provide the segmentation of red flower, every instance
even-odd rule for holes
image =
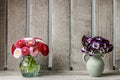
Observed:
[[[21,51],[24,56],[27,56],[30,52],[29,48],[27,47],[23,47]]]
[[[15,46],[16,44],[16,48],[23,48],[21,47],[25,46],[25,44],[26,44],[24,39],[19,39],[21,40],[17,40]]]
[[[39,42],[40,43],[37,43],[38,50],[45,56],[47,56],[49,52],[49,49],[47,45]]]
[[[14,51],[16,48],[14,44],[12,44],[11,51],[13,56],[14,52]]]
[[[29,40],[26,42],[26,46],[31,47],[29,46],[34,46],[35,44],[35,40],[31,39],[33,40]]]

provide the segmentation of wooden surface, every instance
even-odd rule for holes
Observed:
[[[82,54],[84,54],[80,51],[82,47],[81,40],[82,36],[85,35],[91,36],[91,0],[72,0],[72,4],[70,5],[72,5],[72,9],[70,10],[72,10],[72,14],[71,19],[72,19],[71,26],[71,41],[72,39],[71,44],[72,47],[71,48],[72,50],[70,51],[72,51],[71,55],[72,61],[71,60],[73,68],[73,69],[77,69],[81,70],[85,69],[85,65],[82,60]]]
[[[96,12],[95,16],[96,14],[95,23],[96,21],[95,26],[95,36],[101,36],[108,39],[110,42],[111,44],[112,42],[112,25],[113,27],[112,22],[112,0],[96,0],[96,10],[95,8]],[[111,69],[112,67],[112,53],[108,54],[107,53],[104,57],[105,67],[107,69]]]
[[[4,42],[5,44],[4,37],[4,29],[5,25],[3,24],[7,23],[5,21],[5,1],[4,0],[0,0],[0,69],[3,69],[4,67]]]
[[[116,37],[116,48],[115,46],[116,50],[116,68],[119,69],[120,69],[120,44],[119,46],[120,40],[120,31],[119,33],[120,29],[120,25],[119,27],[120,23],[120,0],[115,0],[117,1],[116,12],[117,10],[116,17],[116,33],[115,31]]]
[[[52,11],[52,43],[53,63],[53,68],[51,69],[69,69],[70,65],[69,63],[70,61],[70,52],[69,48],[71,43],[71,63],[73,67],[73,69],[81,70],[85,70],[85,66],[81,58],[82,57],[82,53],[80,52],[81,48],[81,39],[83,35],[87,35],[91,36],[91,1],[93,0],[53,0]],[[26,36],[26,0],[8,0],[8,48],[8,68],[11,69],[18,69],[19,63],[22,59],[16,59],[11,55],[11,51],[10,51],[12,43],[16,41],[18,39]],[[30,37],[41,37],[47,44],[48,42],[48,5],[49,1],[47,0],[29,0],[31,1],[30,8],[30,33]],[[96,4],[95,29],[95,33],[97,36],[99,35],[108,39],[112,42],[112,0],[96,0]],[[119,62],[120,64],[119,56],[120,58],[119,51],[120,53],[119,46],[119,20],[120,15],[119,12],[120,1],[118,0],[117,1],[117,30],[116,34],[117,38],[116,45],[117,43],[116,63],[119,69],[120,67]],[[107,54],[104,58],[105,64],[105,68],[109,70],[112,66],[112,58],[111,54]],[[48,57],[44,57],[41,54],[37,59],[39,64],[40,62],[46,70],[46,68],[48,64]],[[0,60],[3,60],[3,52],[4,52],[2,48],[3,46],[3,38],[0,39],[0,48],[1,46],[0,52],[1,52],[0,56]],[[3,18],[1,15],[4,14],[0,11],[0,23],[2,23]],[[0,34],[2,38],[3,32],[2,33],[3,28],[2,25],[4,24],[0,24],[1,29]],[[70,16],[70,11],[72,11],[71,15]],[[70,1],[72,1],[72,2],[70,6]],[[3,64],[3,61],[0,63],[1,64]],[[1,7],[0,10],[1,10],[3,9]],[[71,29],[71,34],[70,31],[70,27]],[[71,21],[70,23],[70,19],[71,17]],[[70,41],[70,37],[71,35],[71,39]],[[0,4],[2,4],[1,1]],[[70,8],[71,5],[71,9]]]
[[[104,72],[101,77],[90,77],[87,72],[83,71],[71,71],[73,72],[69,71],[64,71],[66,70],[62,71],[45,71],[41,72],[39,77],[30,78],[26,78],[21,76],[20,72],[15,71],[11,70],[13,71],[0,71],[0,79],[3,80],[9,80],[7,79],[12,80],[17,80],[15,79],[20,80],[32,80],[30,79],[35,80],[107,80],[105,79],[110,80],[120,80],[120,72],[114,71],[104,71]]]
[[[53,10],[52,14],[53,12],[52,17],[53,15],[52,20],[52,41],[53,57],[53,69],[69,69],[69,44],[70,46],[69,41],[70,41],[69,39],[69,35],[70,21],[69,22],[70,18],[70,14],[69,9],[70,11],[69,7],[70,9],[70,3],[69,1],[71,0],[53,0]]]
[[[31,1],[30,4],[30,8],[31,6],[30,10],[31,14],[30,12],[30,37],[38,37],[42,38],[45,42],[46,43],[48,44],[48,0],[29,0]],[[47,67],[48,63],[48,57],[43,56],[41,53],[40,54],[37,58],[38,63],[39,63],[43,65],[42,67]]]
[[[12,43],[14,43],[17,39],[25,37],[26,23],[26,4],[25,6],[26,2],[25,0],[8,0],[8,48],[7,46],[8,50],[8,69],[18,69],[19,64],[22,58],[18,59],[16,59],[12,56],[11,51],[11,47]]]

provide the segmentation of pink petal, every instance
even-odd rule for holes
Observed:
[[[38,53],[38,49],[33,47],[30,47],[30,54],[32,57],[36,57]]]

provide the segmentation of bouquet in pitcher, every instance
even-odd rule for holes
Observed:
[[[83,52],[84,53],[82,58],[84,63],[86,64],[87,70],[90,75],[91,76],[96,77],[101,76],[102,73],[104,69],[104,62],[101,57],[102,56],[103,56],[108,53],[112,51],[113,49],[113,45],[111,44],[110,43],[107,39],[104,38],[99,36],[94,37],[90,37],[84,36],[82,38],[82,47],[83,45],[81,52]],[[89,57],[89,59],[85,58],[88,57]]]
[[[113,45],[111,44],[110,43],[108,40],[102,37],[96,36],[98,37],[92,37],[94,38],[90,37],[83,36],[82,39],[82,46],[83,46],[81,51],[84,53],[86,53],[90,55],[88,56],[92,56],[97,53],[104,54],[111,52],[113,49]]]

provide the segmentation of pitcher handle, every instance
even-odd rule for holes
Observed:
[[[87,54],[83,54],[82,59],[85,64],[87,63]]]

